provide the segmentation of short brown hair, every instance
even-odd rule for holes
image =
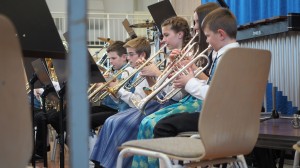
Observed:
[[[130,40],[124,44],[125,49],[126,48],[131,47],[131,48],[135,48],[137,54],[139,55],[143,53],[144,51],[145,53],[145,59],[148,59],[151,53],[151,47],[149,41],[144,37],[138,37],[136,38],[135,38],[131,40]]]
[[[127,48],[123,47],[125,43],[121,41],[116,41],[114,42],[110,45],[108,47],[106,51],[108,52],[106,53],[112,52],[116,52],[118,56],[120,56],[121,58],[122,55],[127,53],[126,49]]]
[[[208,28],[215,33],[216,33],[218,29],[221,29],[225,31],[230,38],[236,38],[237,30],[237,24],[235,16],[227,9],[225,8],[218,8],[209,13],[204,19],[202,23],[201,28],[203,29],[207,27]]]

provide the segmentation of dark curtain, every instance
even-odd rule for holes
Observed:
[[[300,0],[224,0],[227,4],[228,5],[230,10],[234,13],[237,18],[238,24],[241,25],[251,22],[259,20],[273,17],[278,16],[285,16],[289,13],[300,13]],[[201,4],[203,4],[209,2],[217,2],[217,0],[201,0]]]

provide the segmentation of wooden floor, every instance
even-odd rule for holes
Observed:
[[[54,161],[52,160],[51,159],[52,151],[53,147],[53,143],[54,142],[50,143],[51,149],[51,151],[49,151],[47,156],[48,162],[48,168],[59,168],[60,166],[60,156],[59,151],[60,153],[59,144],[57,144],[56,152]],[[67,147],[65,147],[65,151],[64,156],[65,154],[64,164],[64,168],[70,168],[69,163],[69,151]],[[41,161],[36,161],[36,168],[42,168],[44,167],[44,163],[43,160],[39,160]],[[27,168],[31,168],[33,167],[31,163],[30,162]]]

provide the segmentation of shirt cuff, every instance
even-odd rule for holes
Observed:
[[[193,93],[195,89],[199,89],[199,84],[202,85],[204,85],[206,82],[206,80],[200,80],[196,78],[192,78],[186,83],[185,88],[185,90],[189,93]]]

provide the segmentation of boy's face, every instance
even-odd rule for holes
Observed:
[[[121,69],[124,64],[126,64],[126,55],[124,54],[121,56],[118,55],[116,51],[112,51],[108,53],[107,53],[110,63],[113,67],[114,70],[118,70]]]
[[[140,56],[136,53],[136,49],[134,48],[129,47],[125,49],[127,49],[127,59],[131,66],[131,67],[135,68],[136,66],[136,61],[140,58],[142,57]]]
[[[183,41],[182,36],[182,32],[178,33],[180,32],[177,33],[173,30],[171,29],[171,25],[166,25],[168,26],[163,26],[162,28],[162,32],[163,36],[162,43],[167,44],[168,49],[172,50],[173,49],[180,49],[182,46]]]
[[[222,47],[222,43],[220,33],[216,32],[218,33],[215,33],[208,28],[208,26],[206,26],[203,30],[204,33],[206,37],[207,37],[206,42],[211,45],[216,52]]]

